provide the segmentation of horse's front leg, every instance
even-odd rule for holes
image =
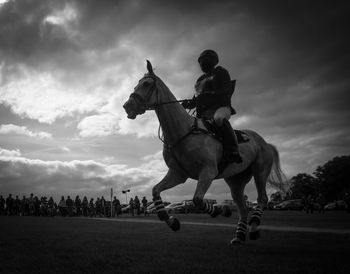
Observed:
[[[158,217],[161,221],[165,221],[172,230],[176,231],[180,229],[180,222],[175,218],[171,216],[169,217],[168,213],[166,211],[162,200],[160,194],[163,191],[174,187],[185,182],[187,179],[187,177],[175,171],[176,170],[169,169],[169,170],[167,174],[158,184],[153,187],[152,191],[153,199],[156,210]]]
[[[216,168],[210,168],[208,167],[201,171],[198,181],[193,200],[194,205],[199,209],[202,210],[207,213],[212,217],[215,217],[222,213],[222,209],[218,207],[216,207],[206,201],[203,200],[205,195],[209,188],[212,182],[215,178],[217,176],[217,172],[218,172]]]

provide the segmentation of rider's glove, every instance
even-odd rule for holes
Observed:
[[[190,104],[190,101],[192,100],[185,100],[180,104],[186,109],[188,109]]]
[[[196,105],[195,100],[193,99],[188,99],[190,100],[186,100],[181,103],[182,106],[186,109],[193,109]]]

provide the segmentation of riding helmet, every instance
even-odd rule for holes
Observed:
[[[200,55],[198,59],[198,62],[200,62],[200,59],[203,57],[208,56],[213,57],[215,61],[215,65],[218,64],[219,60],[218,55],[214,50],[208,49],[206,50],[204,50]]]

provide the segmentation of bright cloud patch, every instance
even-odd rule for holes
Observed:
[[[7,157],[11,158],[12,157],[17,157],[21,156],[21,154],[19,150],[9,150],[0,148],[0,156],[3,160],[4,159]]]
[[[96,110],[104,103],[105,99],[93,94],[84,94],[84,89],[80,90],[73,90],[61,83],[50,73],[40,73],[32,72],[22,67],[22,77],[19,76],[0,88],[0,103],[10,106],[13,112],[21,116],[38,120],[39,122],[52,124],[58,118],[74,115]]]
[[[11,124],[3,124],[5,125],[0,125],[0,134],[12,134],[25,135],[31,137],[35,137],[41,139],[48,139],[52,138],[52,135],[50,133],[44,132],[34,132],[27,129],[27,127],[23,126],[19,126]]]
[[[148,157],[151,161],[145,161],[138,167],[129,167],[125,165],[106,164],[91,160],[79,161],[81,160],[65,161],[46,161],[35,159],[30,159],[22,156],[19,150],[8,150],[0,148],[0,193],[24,194],[34,192],[38,194],[59,196],[63,194],[73,195],[74,192],[78,195],[88,195],[92,197],[103,195],[112,187],[118,191],[125,188],[131,188],[134,194],[137,193],[150,196],[152,186],[164,176],[165,166],[161,164],[158,155]]]

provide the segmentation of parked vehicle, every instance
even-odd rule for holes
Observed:
[[[174,202],[176,203],[172,203],[166,206],[165,209],[166,210],[168,214],[175,213],[177,213],[177,210],[183,206],[183,203],[181,202]]]
[[[225,200],[222,202],[214,205],[219,206],[227,206],[229,207],[231,211],[235,211],[237,210],[237,206],[233,200]]]
[[[326,204],[324,208],[326,210],[342,210],[346,209],[346,205],[345,201],[341,200],[337,200],[339,201],[336,201]]]
[[[124,213],[130,213],[131,211],[130,205],[126,204],[122,204],[121,207],[121,212]]]
[[[280,203],[282,202],[270,201],[267,203],[267,205],[266,209],[269,210],[273,210],[275,205],[279,204]]]
[[[302,210],[304,207],[302,199],[297,199],[295,200],[290,200],[284,201],[274,206],[274,209],[281,210]]]
[[[152,201],[148,206],[146,211],[148,214],[155,213],[156,213],[156,209],[154,204]],[[165,207],[169,205],[171,203],[167,202],[163,202],[163,203]]]

